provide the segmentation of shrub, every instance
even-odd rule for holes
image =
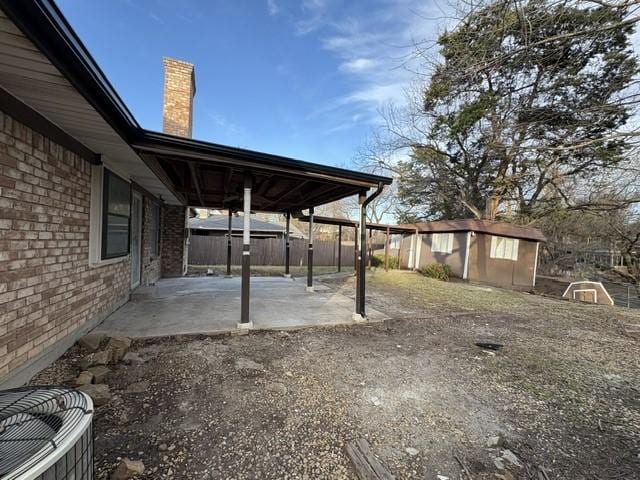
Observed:
[[[377,267],[384,268],[385,264],[384,260],[384,256],[377,255],[373,255],[371,258],[371,267]],[[399,261],[398,257],[393,256],[389,256],[388,259],[389,269],[397,269],[399,266]]]
[[[453,275],[453,271],[449,265],[445,264],[434,263],[421,268],[420,267],[420,272],[424,275],[428,277],[444,281],[449,281]]]

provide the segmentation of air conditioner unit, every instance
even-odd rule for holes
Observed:
[[[93,440],[92,427],[93,405],[92,400],[86,394],[72,389],[53,387],[31,387],[0,391],[0,480],[93,480]]]

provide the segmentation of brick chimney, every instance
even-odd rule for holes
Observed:
[[[163,114],[163,132],[184,137],[192,137],[193,105],[193,99],[196,93],[194,64],[167,57],[163,57],[164,71],[164,91]]]

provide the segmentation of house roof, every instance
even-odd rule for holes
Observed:
[[[212,215],[206,218],[199,218],[197,217],[189,219],[189,228],[201,230],[205,230],[228,231],[228,215]],[[275,232],[280,233],[285,231],[284,226],[274,223],[254,218],[251,218],[251,232]],[[232,215],[232,230],[241,231],[243,228],[244,216]]]
[[[540,229],[509,223],[485,220],[471,219],[459,219],[457,220],[442,220],[427,222],[421,222],[411,225],[404,226],[412,226],[420,232],[426,233],[470,231],[508,237],[539,241],[547,241]]]
[[[271,154],[185,138],[149,131],[140,126],[56,5],[52,0],[0,0],[0,8],[25,36],[37,47],[38,52],[67,83],[58,94],[51,86],[38,84],[38,79],[47,78],[54,72],[39,72],[36,79],[23,75],[11,84],[10,92],[29,104],[34,96],[32,90],[39,91],[35,109],[46,113],[49,119],[88,144],[99,134],[103,140],[89,145],[96,154],[101,155],[110,149],[114,161],[129,165],[143,159],[137,174],[141,183],[147,182],[149,189],[171,203],[204,207],[241,209],[245,179],[249,178],[253,186],[252,211],[294,212],[333,201],[393,182],[391,178],[362,173]],[[71,111],[58,99],[63,95],[78,94],[89,104],[82,113]],[[43,66],[38,62],[30,64],[29,71]],[[0,45],[4,49],[14,48],[8,43]],[[117,150],[110,147],[121,142]],[[51,85],[56,86],[56,78]],[[153,185],[159,179],[161,183]]]

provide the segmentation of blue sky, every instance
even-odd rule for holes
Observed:
[[[381,119],[379,111],[391,102],[402,105],[418,61],[409,59],[414,42],[435,38],[443,23],[444,2],[409,0],[113,0],[58,0],[59,6],[143,127],[155,130],[161,130],[163,56],[171,56],[195,63],[197,90],[194,113],[194,138],[281,154],[319,163],[350,166],[354,155]]]

